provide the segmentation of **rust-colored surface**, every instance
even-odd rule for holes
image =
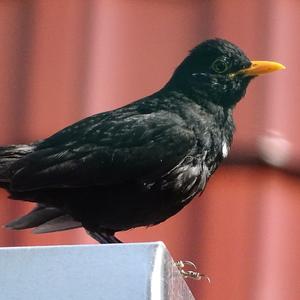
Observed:
[[[177,216],[158,226],[147,229],[138,229],[118,234],[121,239],[129,242],[163,240],[175,258],[193,260],[202,272],[210,276],[212,283],[202,282],[189,282],[197,299],[264,300],[300,299],[300,286],[298,280],[300,269],[300,168],[299,115],[300,111],[299,58],[300,47],[299,26],[300,2],[295,0],[253,1],[197,1],[167,0],[159,1],[119,0],[13,1],[5,0],[0,2],[0,34],[1,38],[0,57],[0,144],[23,142],[44,137],[80,118],[98,112],[114,108],[150,93],[164,84],[180,61],[192,47],[205,38],[218,36],[229,39],[242,47],[250,58],[278,60],[287,66],[287,70],[259,78],[251,84],[246,97],[239,105],[235,113],[237,130],[230,161],[235,162],[221,168],[211,180],[203,196],[195,200]],[[56,234],[32,235],[29,231],[15,232],[0,229],[0,246],[93,243],[82,229]],[[1,224],[29,209],[30,205],[7,200],[5,192],[0,191],[0,220]],[[257,157],[278,165],[278,169],[255,164],[238,164],[248,157]]]

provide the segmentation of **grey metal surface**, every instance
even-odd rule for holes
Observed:
[[[174,265],[173,261],[162,242],[151,243],[99,245],[32,247],[0,248],[0,300],[46,300],[50,299],[63,300],[71,299],[76,300],[142,300],[146,299],[157,300],[190,300],[194,299],[183,278]]]

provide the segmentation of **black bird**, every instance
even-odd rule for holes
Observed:
[[[37,141],[30,144],[5,146],[0,148],[0,185],[9,191],[11,199],[37,202],[36,208],[28,214],[7,224],[8,228],[17,229],[34,228],[35,234],[84,227],[93,238],[102,243],[121,242],[113,235],[117,232],[140,226],[146,226],[158,224],[177,213],[197,195],[203,191],[208,180],[223,159],[227,156],[232,140],[234,129],[232,111],[236,104],[245,94],[249,82],[258,75],[285,68],[276,62],[252,61],[235,45],[223,39],[210,39],[195,47],[178,67],[169,81],[162,89],[155,93],[116,110],[100,113],[84,119],[60,131],[46,139]]]

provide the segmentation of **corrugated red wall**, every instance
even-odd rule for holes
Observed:
[[[208,1],[176,0],[151,1],[131,0],[70,0],[60,1],[45,0],[33,1],[1,0],[0,5],[0,144],[24,142],[44,137],[84,116],[114,108],[148,94],[162,86],[188,50],[205,38],[217,36],[228,39],[242,47],[250,58],[277,60],[287,66],[287,70],[259,78],[251,85],[244,100],[239,104],[235,114],[237,129],[233,150],[227,164],[219,170],[209,184],[203,196],[195,200],[177,216],[156,227],[129,231],[117,236],[127,242],[163,240],[175,258],[193,260],[202,272],[209,275],[212,281],[210,285],[206,282],[189,282],[197,299],[264,300],[300,299],[299,275],[300,271],[300,143],[299,139],[300,87],[299,81],[300,23],[300,2],[296,0],[249,1],[221,0]],[[89,243],[93,242],[81,229],[65,233],[41,235],[33,235],[29,232],[14,232],[0,229],[0,245],[37,245]],[[16,203],[6,199],[6,195],[2,190],[0,196],[0,224],[30,209],[28,204]],[[271,167],[261,161],[267,161],[276,164],[278,168]]]

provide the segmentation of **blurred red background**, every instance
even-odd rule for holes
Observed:
[[[209,275],[213,283],[188,281],[196,299],[265,300],[300,299],[299,275],[300,271],[300,181],[299,100],[300,2],[296,0],[249,1],[153,0],[89,0],[39,0],[31,1],[1,0],[0,5],[0,125],[0,144],[27,142],[48,136],[57,130],[85,116],[118,107],[157,90],[167,81],[174,69],[191,48],[204,39],[214,37],[226,38],[240,46],[252,59],[275,60],[286,65],[287,70],[259,78],[252,83],[243,101],[238,105],[235,115],[237,130],[232,152],[225,165],[218,170],[200,199],[196,199],[175,217],[156,227],[138,229],[118,234],[119,239],[130,242],[163,240],[175,259],[186,259],[194,261],[202,273]],[[32,235],[30,231],[14,232],[0,228],[0,246],[11,246],[95,243],[81,229],[58,234]],[[5,192],[1,191],[0,204],[0,224],[4,223],[30,209],[30,205],[7,200]]]

